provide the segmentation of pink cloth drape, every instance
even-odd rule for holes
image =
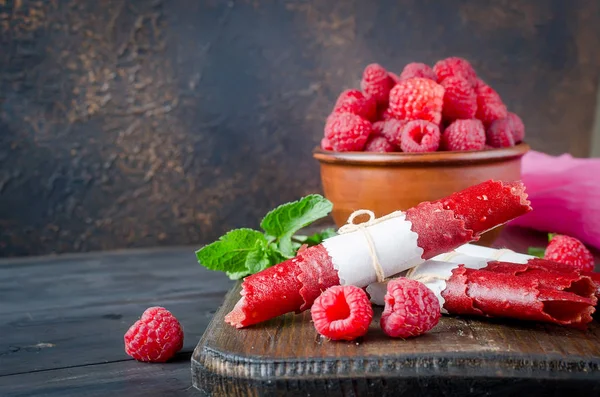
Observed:
[[[514,220],[511,224],[527,227],[542,231],[551,232],[569,235],[579,239],[587,245],[600,249],[600,159],[587,159],[574,158],[570,155],[552,156],[532,150],[523,157],[522,170],[522,180],[526,186],[533,211]]]

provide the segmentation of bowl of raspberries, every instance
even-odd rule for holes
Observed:
[[[521,158],[530,148],[524,141],[525,127],[520,117],[509,110],[498,93],[481,79],[467,60],[455,56],[438,61],[433,67],[422,63],[408,63],[398,75],[375,63],[365,67],[359,89],[346,89],[339,96],[326,120],[321,145],[313,151],[314,157],[320,162],[322,182],[325,196],[334,203],[333,217],[338,226],[343,225],[351,213],[358,209],[369,209],[381,216],[396,210],[409,208],[423,201],[435,200],[472,185],[491,179],[510,181],[520,179]],[[495,230],[482,243],[490,243],[500,231]]]

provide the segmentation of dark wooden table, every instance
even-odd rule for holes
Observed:
[[[198,391],[191,387],[190,357],[212,316],[233,284],[222,274],[205,270],[196,263],[193,246],[158,250],[142,250],[0,260],[0,396],[162,396],[197,395]],[[183,324],[185,332],[184,347],[173,362],[162,364],[139,363],[129,358],[123,351],[123,334],[146,308],[159,304],[172,311]],[[530,245],[544,246],[545,236],[514,228],[505,230],[496,244],[523,251]]]

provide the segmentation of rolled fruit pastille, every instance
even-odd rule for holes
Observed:
[[[592,319],[597,299],[595,295],[598,287],[590,277],[561,264],[516,253],[509,250],[496,250],[488,248],[477,247],[472,250],[461,248],[461,252],[483,251],[496,259],[509,258],[519,263],[506,262],[466,255],[457,252],[441,255],[414,268],[407,272],[406,277],[421,281],[437,295],[444,313],[493,317],[500,317],[547,322],[583,329]],[[385,283],[370,285],[367,289],[375,303],[381,304],[385,288]]]
[[[322,291],[334,285],[349,284],[361,287],[411,268],[441,253],[450,251],[459,246],[478,239],[481,234],[514,218],[531,211],[522,182],[503,182],[490,180],[433,202],[424,202],[404,212],[394,213],[378,222],[367,223],[368,227],[327,239],[321,244],[299,251],[296,257],[245,278],[242,284],[241,297],[232,311],[225,316],[225,321],[238,328],[256,324],[289,312],[300,312],[309,308]]]

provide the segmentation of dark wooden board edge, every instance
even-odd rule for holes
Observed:
[[[438,353],[434,355],[416,354],[407,355],[400,359],[396,356],[367,356],[341,360],[333,358],[326,358],[308,361],[294,358],[273,360],[267,357],[236,355],[211,348],[206,345],[206,339],[218,328],[229,307],[224,303],[215,314],[195,349],[191,359],[192,384],[197,389],[209,396],[274,395],[327,395],[335,396],[357,395],[382,396],[394,389],[394,395],[421,393],[426,391],[428,395],[447,395],[466,394],[504,395],[517,389],[521,392],[531,390],[538,394],[555,395],[559,392],[600,392],[600,360],[571,356],[567,360],[561,355],[537,357],[533,355],[523,356],[517,359],[509,354]],[[228,292],[223,302],[229,302],[231,295],[239,293],[239,283]]]

